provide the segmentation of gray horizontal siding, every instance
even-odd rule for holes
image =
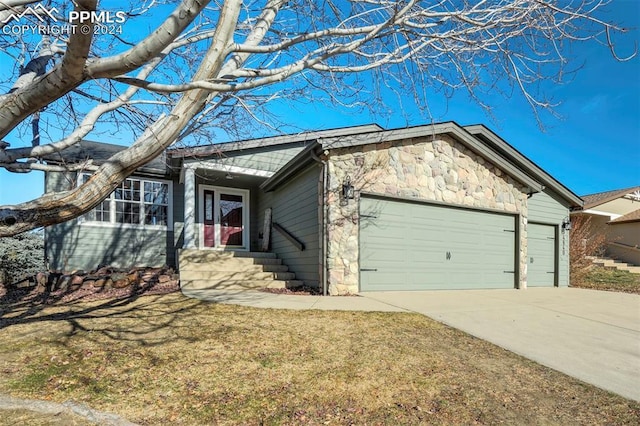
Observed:
[[[57,270],[69,271],[80,269],[89,271],[103,265],[125,268],[136,266],[161,266],[173,262],[173,232],[167,232],[160,230],[137,229],[120,227],[116,228],[79,224],[75,221],[65,223],[47,228],[47,242],[46,247],[50,268]]]
[[[543,192],[534,194],[528,201],[528,221],[537,222],[559,224],[569,215],[569,210],[568,205],[564,202],[560,201],[559,197],[554,197],[550,190],[548,189]]]
[[[318,287],[319,283],[319,244],[318,186],[320,171],[318,165],[314,165],[294,177],[291,181],[273,192],[259,195],[259,212],[258,217],[261,224],[264,219],[264,212],[266,208],[272,207],[272,221],[278,223],[298,239],[304,243],[305,251],[300,251],[276,230],[272,228],[271,241],[271,251],[276,253],[292,271],[296,273],[296,279],[304,280],[307,285]]]
[[[562,224],[563,220],[569,216],[569,207],[565,200],[563,201],[549,189],[545,189],[544,191],[533,195],[528,201],[528,221],[533,223],[552,224],[558,226]],[[558,282],[559,286],[569,286],[569,231],[561,231],[556,242],[557,246],[557,252],[559,257],[558,262]]]
[[[166,265],[175,266],[175,253],[176,241],[180,236],[171,231],[159,229],[101,225],[100,226],[83,223],[78,218],[64,223],[47,227],[45,231],[46,241],[45,249],[50,269],[67,271],[76,270],[92,270],[102,265],[126,268],[136,266],[159,266]],[[45,190],[49,192],[72,189],[75,185],[75,173],[47,173],[45,180]],[[183,187],[174,183],[173,188],[174,216],[183,217]],[[180,226],[177,230],[182,231]]]

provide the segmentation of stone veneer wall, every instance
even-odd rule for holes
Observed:
[[[527,212],[527,196],[525,187],[482,157],[467,149],[464,145],[445,135],[437,135],[433,141],[431,137],[416,138],[395,142],[388,142],[331,150],[328,159],[329,175],[327,260],[329,293],[333,295],[355,293],[359,292],[359,232],[358,213],[360,192],[443,202],[458,205],[490,209],[520,214],[520,288],[526,288],[527,246],[526,234]],[[348,174],[356,191],[356,198],[341,206],[340,197],[343,182]]]

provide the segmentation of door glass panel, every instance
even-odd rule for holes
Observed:
[[[215,234],[214,211],[214,193],[210,191],[205,191],[204,196],[205,197],[204,208],[205,215],[204,222],[204,243],[205,247],[215,247]]]
[[[220,231],[221,245],[228,246],[243,246],[243,196],[239,195],[225,194],[220,194],[220,203],[219,207],[220,215]]]
[[[206,193],[205,196],[205,220],[210,221],[214,220],[213,219],[213,194],[211,193]]]

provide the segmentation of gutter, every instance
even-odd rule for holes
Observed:
[[[312,159],[321,165],[322,169],[321,177],[322,187],[322,192],[319,196],[321,203],[321,207],[319,210],[321,227],[320,232],[321,234],[319,239],[322,243],[319,254],[322,289],[323,296],[328,296],[328,281],[327,277],[328,273],[328,269],[326,260],[327,256],[328,234],[327,235],[328,221],[328,165],[326,160],[322,160],[312,149],[309,153]]]

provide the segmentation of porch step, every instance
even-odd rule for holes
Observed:
[[[202,250],[200,254],[190,252],[184,256],[180,252],[180,259],[181,265],[194,264],[209,264],[213,262],[226,265],[228,267],[244,267],[250,265],[281,265],[283,260],[276,258],[275,253],[260,253],[262,256],[253,257],[246,254],[236,256],[232,255],[227,255],[226,252],[218,252],[206,250]],[[268,254],[269,256],[263,256]]]
[[[597,258],[592,258],[592,263],[597,266],[603,267],[607,269],[614,269],[626,271],[640,274],[640,266],[634,265],[609,258]]]
[[[271,288],[291,288],[303,286],[304,282],[295,278],[295,273],[291,272],[274,253],[217,251],[211,250],[184,249],[179,251],[180,286],[184,289],[248,289]]]

